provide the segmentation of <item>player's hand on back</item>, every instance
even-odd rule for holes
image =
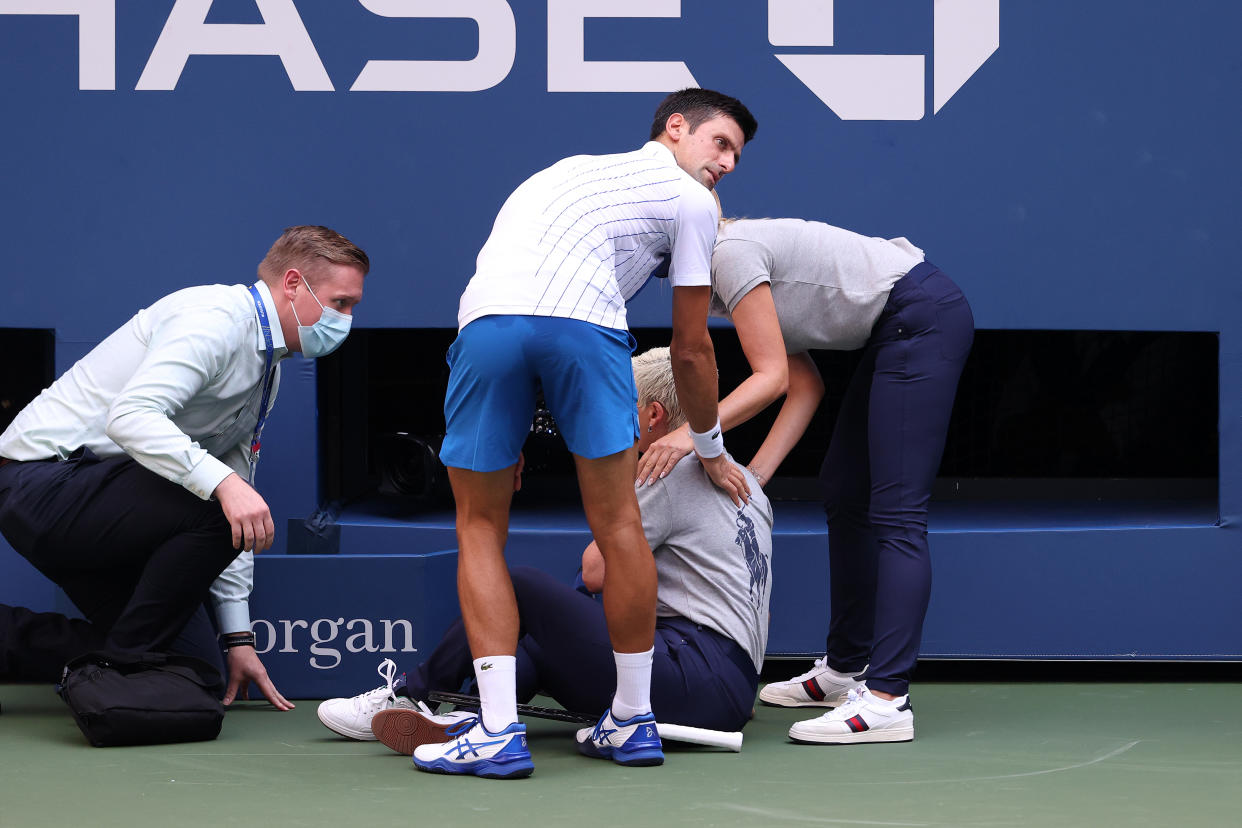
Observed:
[[[749,502],[750,491],[743,472],[741,468],[729,460],[727,454],[721,454],[716,457],[708,459],[700,457],[700,461],[713,483],[728,495],[737,507]]]

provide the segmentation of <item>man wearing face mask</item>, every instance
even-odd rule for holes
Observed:
[[[141,310],[32,401],[0,436],[0,532],[16,550],[65,591],[86,620],[0,605],[0,681],[56,681],[66,661],[89,650],[184,653],[224,666],[204,601],[210,598],[228,664],[229,683],[223,699],[227,705],[253,681],[278,710],[294,707],[275,689],[255,651],[248,610],[254,554],[271,547],[275,534],[270,509],[253,486],[262,429],[279,387],[279,362],[294,351],[312,359],[332,352],[344,341],[370,265],[366,253],[326,226],[299,226],[286,229],[260,264],[255,285],[211,285],[182,289]]]

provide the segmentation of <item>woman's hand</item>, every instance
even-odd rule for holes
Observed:
[[[693,452],[694,446],[687,427],[683,426],[652,443],[643,454],[639,461],[635,486],[652,485],[658,479],[665,477],[683,457]]]

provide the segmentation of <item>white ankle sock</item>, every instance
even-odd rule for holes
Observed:
[[[474,659],[473,664],[479,690],[482,720],[485,727],[490,733],[498,733],[517,721],[516,696],[515,684],[516,680],[516,656],[500,655]]]
[[[622,653],[614,651],[617,676],[617,689],[612,704],[613,717],[622,721],[651,711],[650,696],[651,676],[654,648],[644,652],[634,653]]]

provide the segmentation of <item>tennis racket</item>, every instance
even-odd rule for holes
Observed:
[[[661,738],[669,740],[722,748],[735,752],[741,752],[743,735],[740,731],[721,731],[661,722],[656,725]],[[556,708],[519,704],[517,708],[519,714],[532,717],[582,724],[595,724],[599,718],[595,716]],[[477,696],[465,694],[432,690],[428,695],[430,702],[478,707],[480,703]]]

